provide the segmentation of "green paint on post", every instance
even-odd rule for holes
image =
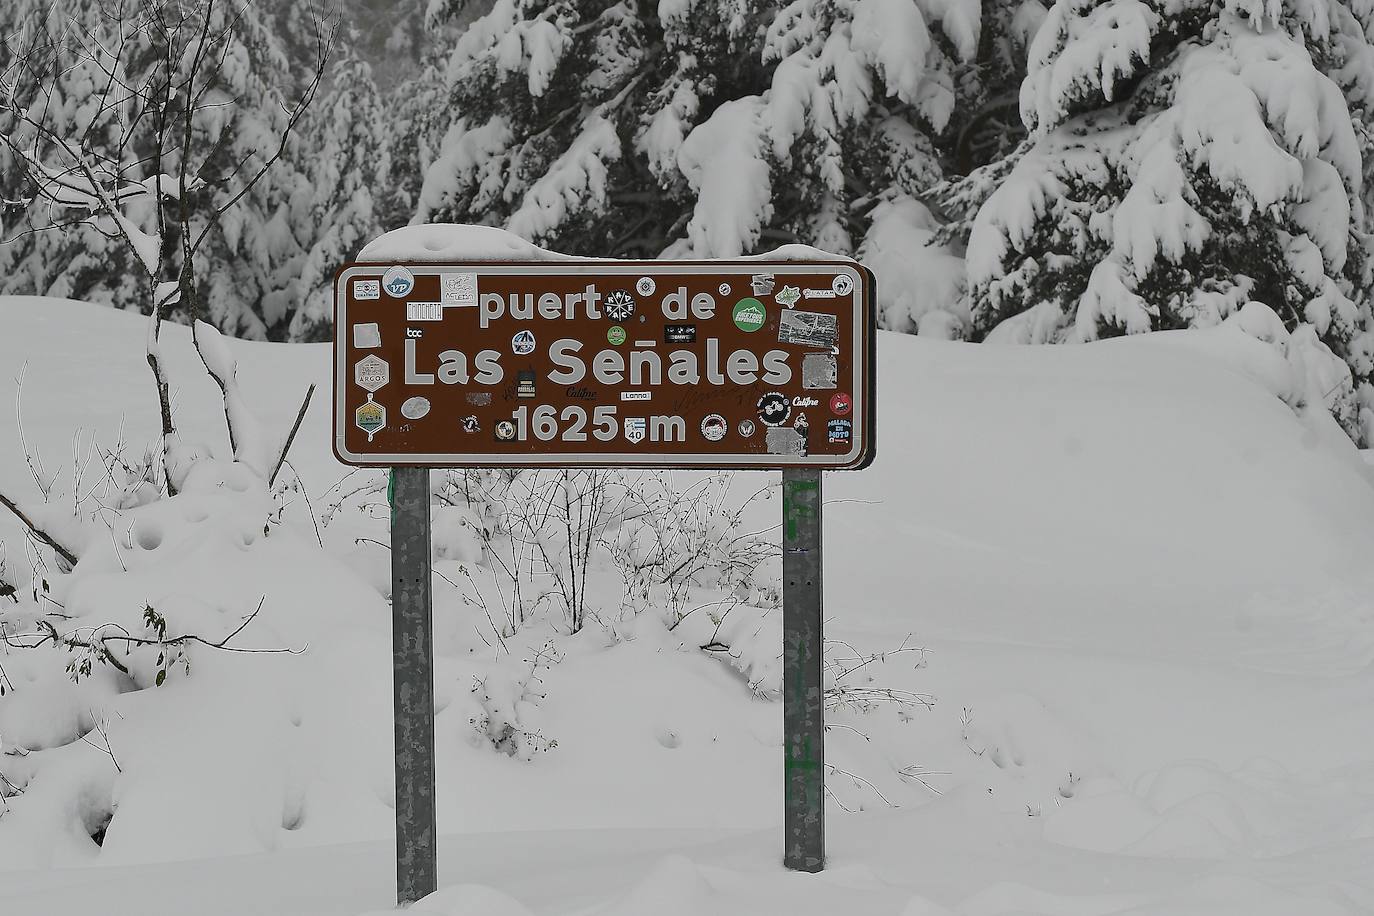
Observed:
[[[815,518],[818,511],[818,500],[805,500],[805,494],[819,490],[819,479],[814,481],[805,479],[788,479],[785,475],[783,491],[783,510],[786,527],[786,539],[797,540],[797,527],[800,520],[806,518]],[[806,502],[816,503],[815,508]]]

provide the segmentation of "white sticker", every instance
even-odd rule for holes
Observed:
[[[460,307],[477,305],[478,297],[477,274],[473,273],[441,274],[441,300],[444,305]]]
[[[375,279],[368,280],[354,280],[354,298],[357,300],[376,300],[380,298],[381,285],[379,280]]]
[[[647,296],[652,295],[656,289],[656,284],[653,278],[645,276],[638,279],[636,286],[636,290],[640,295]]]
[[[375,355],[369,355],[355,364],[355,380],[358,385],[369,392],[375,392],[389,383],[389,364]]]
[[[378,323],[366,323],[353,325],[353,344],[356,349],[370,349],[379,347],[381,343],[380,331]]]
[[[417,420],[422,418],[428,414],[431,408],[430,400],[418,396],[407,399],[401,406],[401,413],[406,419]]]
[[[518,332],[512,337],[511,342],[512,352],[516,355],[527,355],[533,352],[536,347],[536,338],[533,332],[527,329]]]
[[[443,317],[443,304],[438,302],[406,302],[407,320],[414,321],[440,321]]]
[[[852,292],[853,288],[853,281],[851,277],[845,274],[839,274],[834,277],[832,281],[832,289],[837,296],[845,296]]]
[[[637,444],[645,439],[647,431],[647,418],[641,417],[627,417],[624,421],[624,433],[627,440],[633,444]]]
[[[414,286],[414,278],[410,270],[402,266],[394,266],[385,272],[382,279],[382,286],[392,298],[403,298],[410,293]]]
[[[622,391],[620,397],[622,401],[647,401],[651,400],[652,394],[650,391]]]

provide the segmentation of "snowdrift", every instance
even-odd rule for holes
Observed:
[[[450,891],[432,912],[831,912],[841,899],[873,913],[1354,913],[1374,904],[1374,884],[1356,864],[1374,829],[1374,740],[1368,737],[1374,494],[1364,462],[1321,411],[1296,412],[1282,400],[1295,371],[1260,342],[1225,328],[1071,347],[975,346],[880,334],[878,459],[870,470],[825,479],[828,632],[863,653],[922,646],[866,668],[874,686],[933,696],[933,708],[842,709],[830,716],[831,871],[814,879],[777,870],[781,711],[731,665],[644,614],[561,641],[527,718],[554,745],[527,762],[500,754],[473,732],[483,708],[473,684],[540,649],[530,641],[500,661],[478,636],[474,611],[437,583],[439,812],[446,880],[498,887]],[[51,567],[29,580],[28,550],[12,518],[0,518],[7,574],[27,603],[48,583],[73,612],[116,619],[154,603],[208,628],[231,629],[263,599],[243,645],[298,654],[197,653],[159,688],[100,675],[73,687],[52,660],[10,649],[0,659],[16,688],[0,700],[0,762],[27,782],[0,818],[0,910],[55,913],[91,903],[90,864],[146,913],[182,911],[140,885],[157,862],[243,858],[158,867],[158,886],[220,889],[196,901],[195,912],[352,913],[390,901],[390,678],[384,508],[328,510],[348,471],[330,457],[327,398],[317,398],[290,459],[303,488],[274,496],[226,461],[69,576]],[[14,404],[22,383],[23,435],[0,438],[0,489],[36,500],[23,444],[60,478],[90,442],[151,444],[158,431],[141,318],[92,305],[35,298],[1,298],[0,401]],[[287,427],[309,382],[328,388],[328,347],[230,342],[245,399],[272,429]],[[227,458],[218,397],[181,328],[166,328],[164,341],[184,436]],[[776,651],[777,611],[757,606],[739,642],[765,672]],[[440,569],[455,569],[466,555],[456,528],[436,543]],[[754,530],[777,525],[776,499],[751,505]],[[265,537],[258,525],[273,499],[287,507]],[[358,471],[345,486],[377,486],[381,475]],[[769,475],[740,474],[741,492],[756,490]]]

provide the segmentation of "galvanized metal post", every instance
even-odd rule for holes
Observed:
[[[785,867],[815,873],[824,868],[824,729],[821,470],[809,467],[783,470],[783,678],[785,766]]]
[[[392,469],[392,584],[395,765],[395,797],[398,904],[409,904],[437,890],[431,577],[429,468],[399,467]]]

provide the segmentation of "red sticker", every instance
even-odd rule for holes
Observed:
[[[848,394],[840,393],[832,397],[830,403],[830,407],[833,413],[841,416],[846,415],[852,410],[852,403]]]

